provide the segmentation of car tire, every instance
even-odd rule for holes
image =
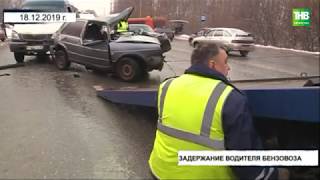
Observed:
[[[6,40],[4,38],[0,40],[3,42]]]
[[[241,56],[246,57],[248,55],[249,51],[240,51]]]
[[[56,67],[61,70],[67,70],[70,66],[71,63],[70,62],[68,59],[68,57],[66,51],[62,49],[59,49],[55,51],[54,60]]]
[[[193,45],[194,48],[198,48],[198,47],[200,44],[201,43],[195,42]]]
[[[24,55],[25,57],[24,53],[19,53],[15,52],[14,55],[14,57],[17,63],[24,63]]]
[[[116,65],[116,73],[118,77],[124,81],[130,82],[138,80],[142,75],[143,73],[142,68],[139,63],[135,60],[131,58],[129,58],[125,57],[127,58],[122,58]]]
[[[189,38],[188,41],[190,46],[192,46],[192,44],[193,38]]]

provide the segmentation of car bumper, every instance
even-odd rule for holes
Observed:
[[[164,62],[164,58],[166,57],[163,56],[152,56],[154,57],[150,57],[147,62],[147,71],[151,71],[155,69],[161,71],[163,67]]]
[[[253,44],[249,44],[235,43],[231,43],[227,45],[227,46],[230,51],[253,51],[255,49]]]
[[[11,52],[23,53],[27,55],[41,54],[45,53],[50,52],[51,47],[53,47],[53,42],[35,42],[17,41],[13,41],[9,42],[9,47]]]

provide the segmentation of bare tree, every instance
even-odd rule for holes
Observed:
[[[250,32],[254,34],[256,38],[256,42],[260,44],[291,48],[301,49],[313,51],[319,51],[319,0],[236,0],[114,0],[114,10],[117,12],[129,6],[135,7],[135,11],[131,17],[143,17],[147,16],[160,17],[164,17],[168,19],[184,19],[190,22],[185,28],[187,33],[195,32],[202,27],[230,27],[239,28]],[[292,9],[297,7],[308,8],[312,9],[311,27],[292,27]],[[200,22],[200,16],[206,16],[206,22]]]

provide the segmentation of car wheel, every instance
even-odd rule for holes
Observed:
[[[125,81],[134,81],[139,79],[137,78],[140,78],[143,72],[142,73],[142,68],[137,61],[136,61],[131,58],[123,58],[117,63],[116,68],[116,72],[118,77]]]
[[[193,38],[189,38],[188,41],[190,46],[192,46],[192,44]]]
[[[194,48],[198,48],[200,44],[201,43],[195,42],[193,45]]]
[[[4,42],[5,40],[6,39],[2,38],[1,41]]]
[[[17,63],[23,63],[24,61],[24,54],[23,53],[19,53],[15,52],[14,55],[14,57]]]
[[[249,52],[247,51],[240,51],[241,56],[246,57],[247,56]]]
[[[54,56],[54,61],[58,69],[63,70],[67,70],[70,66],[71,63],[70,62],[68,59],[67,53],[63,50],[62,49],[58,49],[58,51],[57,49]]]

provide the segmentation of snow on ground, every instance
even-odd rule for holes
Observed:
[[[303,53],[314,54],[319,55],[320,53],[320,52],[314,52],[302,50],[292,49],[285,48],[281,48],[273,46],[266,46],[257,44],[255,45],[256,47],[267,48],[281,50],[287,50],[297,52]]]
[[[185,34],[181,34],[183,35],[177,35],[176,34],[175,39],[182,40],[188,40],[190,36]]]

